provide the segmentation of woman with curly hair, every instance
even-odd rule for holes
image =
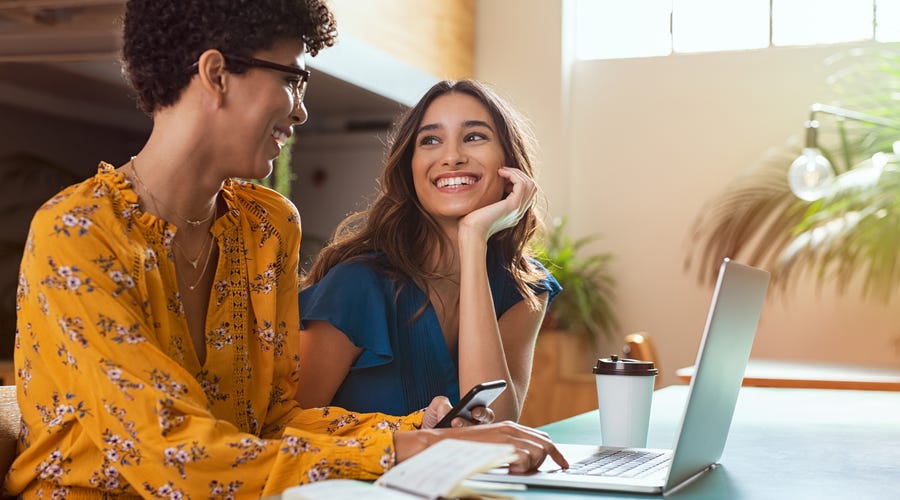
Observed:
[[[530,157],[530,136],[521,117],[491,89],[475,80],[436,83],[397,123],[392,132],[378,194],[370,208],[345,219],[313,265],[300,296],[301,318],[301,380],[315,378],[317,384],[302,384],[296,396],[304,407],[332,404],[353,410],[403,414],[442,394],[454,401],[474,385],[488,380],[505,379],[509,386],[492,406],[497,418],[517,420],[529,384],[535,339],[548,304],[560,289],[556,280],[528,254],[528,244],[537,227],[533,207],[537,192]]]
[[[65,189],[42,206],[32,221],[20,272],[15,362],[18,399],[22,414],[18,454],[4,485],[8,492],[27,498],[252,498],[276,494],[293,485],[335,477],[373,479],[396,463],[447,437],[515,444],[519,454],[510,467],[513,472],[534,469],[548,454],[566,463],[544,433],[506,423],[427,431],[450,408],[446,399],[435,399],[426,410],[399,417],[351,412],[338,408],[303,409],[295,400],[299,343],[298,280],[299,217],[293,204],[272,190],[231,178],[265,178],[288,137],[307,117],[303,99],[309,75],[303,59],[334,43],[335,23],[327,7],[320,0],[129,0],[125,6],[123,56],[126,72],[142,107],[153,118],[153,129],[144,147],[129,161],[117,167],[102,162],[95,176]]]

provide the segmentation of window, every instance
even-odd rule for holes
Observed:
[[[876,40],[882,42],[896,42],[900,41],[900,0],[880,0],[877,2],[876,21],[876,30],[875,28]]]
[[[750,49],[767,47],[769,43],[769,0],[720,1],[698,0],[673,0],[672,5],[672,51],[677,52],[702,52],[712,50],[733,50]]]
[[[576,56],[580,59],[605,59],[662,56],[678,53],[757,49],[775,46],[810,45],[870,40],[885,42],[900,41],[900,0],[603,0],[576,0]]]
[[[578,59],[603,59],[657,56],[671,54],[671,39],[670,28],[671,0],[642,0],[634,1],[608,0],[579,0],[577,7],[576,26],[577,34],[576,47]]]
[[[873,11],[871,2],[856,0],[825,1],[819,0],[773,0],[772,5],[772,39],[773,45],[783,46],[788,45],[810,45],[864,40],[872,38],[873,30]]]

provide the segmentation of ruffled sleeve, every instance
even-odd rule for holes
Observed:
[[[326,321],[345,334],[353,343],[364,351],[353,366],[357,369],[373,367],[390,363],[394,356],[387,327],[394,323],[393,318],[396,312],[393,302],[393,285],[389,279],[379,274],[365,261],[348,261],[335,266],[318,282],[302,291],[299,296],[300,306],[301,328],[305,329],[308,321]]]
[[[539,295],[546,292],[549,293],[548,300],[548,305],[562,291],[562,287],[553,275],[541,263],[534,259],[530,258],[528,259],[534,267],[545,275],[545,278],[531,288]]]
[[[502,316],[508,309],[523,299],[510,273],[502,265],[498,259],[491,259],[488,268],[489,280],[494,300],[494,306],[498,318]],[[536,260],[529,258],[530,263],[540,272],[544,274],[545,278],[532,285],[532,290],[538,295],[548,293],[548,306],[557,295],[562,291],[562,287],[552,274],[541,264]]]

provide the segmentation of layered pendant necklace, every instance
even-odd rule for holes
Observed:
[[[154,207],[158,210],[160,204],[152,192],[143,181],[136,169],[135,157],[133,155],[130,160],[131,169],[136,179],[143,189],[148,195],[153,203]],[[173,214],[187,224],[194,228],[196,228],[210,220],[215,214],[215,204],[213,202],[209,215],[201,219],[188,219],[173,211],[172,212]]]
[[[172,241],[174,245],[191,266],[192,268],[196,270],[203,255],[203,251],[206,247],[208,241],[211,241],[212,238],[205,238],[203,243],[198,251],[197,255],[194,259],[190,258],[182,246],[174,238]],[[211,251],[206,254],[208,257],[211,253]]]
[[[193,270],[197,270],[202,258],[203,260],[203,265],[195,281],[192,283],[184,281],[189,291],[194,291],[203,279],[207,271],[213,250],[215,237],[207,230],[206,235],[197,253],[196,257],[191,258],[178,241],[173,238],[172,242],[178,251],[191,267]],[[137,171],[135,165],[134,157],[132,157],[130,163],[131,171],[144,192],[148,195],[156,212],[162,214],[159,208],[160,204],[149,188],[144,182]],[[179,214],[172,212],[176,216],[191,227],[196,228],[211,220],[215,214],[215,204],[213,204],[210,214],[202,219],[193,220],[184,217]],[[179,272],[175,275],[181,277]]]
[[[193,284],[185,283],[190,291],[194,291],[205,275],[212,253],[214,245],[212,243],[214,238],[211,234],[207,232],[208,238],[205,238],[203,243],[197,256],[193,259],[188,256],[181,246],[176,240],[172,240],[174,244],[181,254],[193,268],[195,271],[197,268],[200,260],[204,253],[202,250],[208,246],[208,250],[206,251],[203,266],[196,280]]]
[[[203,279],[211,259],[212,251],[214,246],[211,242],[215,239],[211,234],[207,233],[209,236],[204,242],[204,247],[209,243],[202,269],[196,279],[193,283],[185,283],[190,291],[194,291]],[[203,253],[203,247],[201,247],[201,251],[195,259],[190,259],[184,252],[175,240],[172,241],[174,242],[190,265],[196,270],[199,263],[200,258]]]

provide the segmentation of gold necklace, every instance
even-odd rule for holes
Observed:
[[[206,248],[207,242],[211,241],[213,238],[211,234],[207,233],[208,238],[205,238],[203,243],[198,251],[197,255],[193,260],[189,257],[183,247],[173,237],[172,241],[181,254],[195,270],[196,269],[203,254],[203,249]]]
[[[155,208],[159,211],[158,208],[161,205],[152,192],[144,182],[140,176],[136,169],[135,157],[133,155],[130,160],[131,169],[136,179],[143,189],[149,196],[153,202]],[[215,215],[215,203],[213,203],[211,213],[203,219],[192,220],[184,217],[173,211],[171,212],[186,223],[195,228],[208,221]]]
[[[204,276],[208,267],[214,245],[211,243],[215,238],[207,231],[208,238],[205,238],[196,258],[192,259],[188,256],[183,248],[173,237],[171,241],[177,248],[182,255],[195,270],[199,264],[199,261],[205,247],[209,244],[203,267],[195,282],[191,284],[184,282],[190,291],[194,291]],[[135,168],[134,163],[134,156],[131,159],[131,169],[136,179],[150,198],[156,212],[160,214],[158,201],[140,177]],[[198,221],[193,221],[182,218],[189,224],[195,227],[209,220],[215,212],[214,210],[209,216],[202,220]],[[176,276],[180,276],[176,268]]]
[[[194,291],[204,276],[208,267],[214,245],[210,244],[209,249],[206,254],[206,258],[202,269],[199,275],[196,280],[193,284],[188,284],[186,281],[185,284],[187,284],[190,291]],[[196,265],[193,263],[191,263],[194,267],[196,270]],[[213,239],[215,238],[211,238],[210,241]]]

